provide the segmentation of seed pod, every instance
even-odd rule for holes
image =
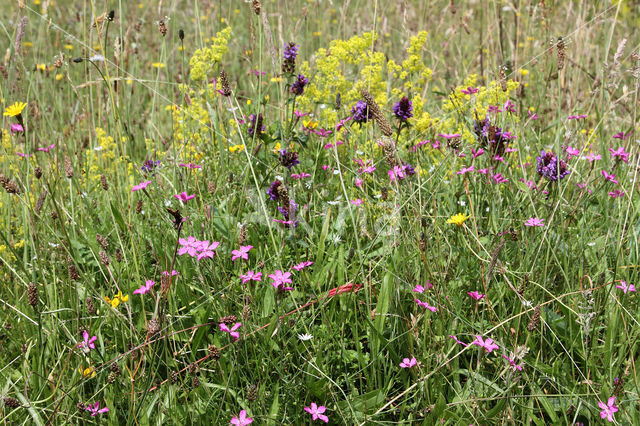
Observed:
[[[17,408],[21,406],[20,402],[16,399],[11,397],[5,397],[3,400],[5,405],[11,408]]]
[[[535,331],[538,327],[540,322],[540,316],[541,312],[540,305],[537,305],[534,310],[534,313],[528,325],[527,324],[527,329],[530,333],[531,332]]]
[[[237,316],[233,315],[229,315],[227,316],[222,317],[219,319],[219,323],[223,323],[229,326],[229,325],[233,325],[237,320]]]
[[[98,234],[96,234],[96,239],[98,243],[102,248],[104,250],[106,250],[109,245],[109,243],[102,235]]]
[[[114,10],[110,10],[107,16],[107,20],[110,22],[112,22],[114,19],[115,15],[115,11]]]
[[[149,337],[151,337],[155,335],[160,332],[160,327],[159,323],[156,319],[152,319],[148,322],[147,326],[147,330]]]
[[[208,348],[208,352],[212,359],[217,360],[220,358],[221,353],[219,349],[214,345],[209,345]]]
[[[179,29],[178,35],[180,40],[183,41],[185,36],[184,30],[183,29]]]
[[[74,172],[70,158],[67,156],[65,156],[64,167],[65,172],[65,176],[68,178],[72,178],[74,176]]]
[[[107,253],[103,250],[102,249],[99,253],[99,257],[104,266],[108,266],[109,264],[109,259]]]
[[[37,166],[34,170],[34,174],[37,179],[40,179],[42,176],[42,168],[39,166]]]
[[[256,15],[260,15],[261,9],[261,4],[260,0],[253,0],[252,5],[253,11]]]
[[[231,91],[228,79],[228,77],[224,69],[221,69],[220,74],[220,80],[222,95],[226,97],[228,97],[231,95]]]
[[[87,297],[85,300],[85,306],[86,310],[89,315],[94,315],[96,312],[95,308],[94,303],[91,297]]]
[[[35,283],[29,283],[28,288],[27,297],[28,295],[28,302],[35,310],[39,302],[38,296],[38,289]]]
[[[158,27],[159,31],[163,37],[166,36],[167,32],[167,28],[165,22],[162,20],[161,19],[158,23]]]

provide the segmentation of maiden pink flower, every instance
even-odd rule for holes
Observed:
[[[155,281],[150,280],[146,280],[145,284],[143,285],[139,288],[133,291],[133,294],[145,294],[155,285]]]
[[[467,293],[470,297],[477,301],[485,297],[485,295],[480,293],[476,291],[472,291]]]
[[[626,281],[622,281],[621,279],[620,284],[621,285],[616,285],[616,288],[623,290],[623,294],[625,294],[628,292],[636,292],[636,289],[634,285],[632,284],[627,284]]]
[[[243,323],[237,322],[230,328],[224,323],[219,323],[219,327],[221,331],[229,333],[232,338],[234,342],[235,341],[239,338],[239,333],[237,330],[243,325],[241,324]]]
[[[420,285],[421,284],[416,284],[416,285],[413,290],[413,292],[422,293],[424,293],[425,289],[424,286]]]
[[[187,239],[181,238],[178,241],[181,246],[178,250],[177,254],[180,255],[188,254],[193,257],[197,255],[197,245],[199,242],[193,236],[189,236]]]
[[[197,260],[200,260],[204,258],[213,258],[216,249],[220,243],[215,241],[210,244],[208,240],[199,242],[201,243],[198,248],[200,252],[197,256]]]
[[[179,164],[180,167],[184,167],[192,169],[198,169],[202,168],[202,165],[198,165],[191,163],[186,163],[188,164],[182,163]]]
[[[37,150],[43,152],[48,152],[56,146],[56,144],[52,144],[47,147],[38,147]]]
[[[308,412],[308,413],[312,415],[312,420],[318,420],[318,419],[325,422],[327,424],[329,420],[327,416],[323,414],[321,414],[325,412],[326,408],[325,406],[319,406],[318,407],[316,403],[311,403],[311,407],[304,407],[304,410]]]
[[[628,163],[628,161],[629,153],[624,150],[624,147],[619,147],[619,148],[615,150],[609,147],[609,152],[610,150],[611,154],[614,159],[618,157],[623,161],[623,162]]]
[[[524,222],[525,227],[526,226],[533,227],[541,227],[545,226],[544,221],[544,219],[540,219],[536,217],[532,217],[528,219]]]
[[[535,120],[539,119],[539,115],[534,112],[530,110],[527,111],[530,120]]]
[[[109,410],[105,405],[105,407],[101,409],[99,408],[100,404],[99,401],[96,401],[95,404],[88,404],[85,408],[87,411],[91,412],[92,417],[98,415],[96,414],[101,414],[109,411]]]
[[[467,173],[467,172],[471,172],[475,170],[474,166],[469,166],[471,167],[464,167],[459,171],[455,174],[459,175],[463,175]]]
[[[355,205],[355,206],[359,206],[363,204],[363,200],[358,198],[359,199],[351,200],[351,203]]]
[[[418,299],[414,299],[414,300],[418,305],[419,306],[429,310],[432,312],[437,312],[437,308],[433,306],[431,306],[426,302],[424,302]]]
[[[567,160],[570,160],[572,156],[578,156],[580,151],[578,149],[571,146],[569,146],[564,150],[568,153],[568,157]]]
[[[608,192],[608,195],[612,198],[616,198],[621,197],[625,195],[625,191],[617,190],[615,190],[611,192]]]
[[[631,132],[624,134],[624,132],[620,132],[613,135],[614,140],[615,139],[618,139],[623,140],[627,139]]]
[[[605,179],[606,180],[611,182],[615,184],[618,184],[618,182],[619,181],[615,180],[615,176],[614,174],[610,174],[604,170],[601,171],[601,172]]]
[[[291,276],[291,272],[284,272],[280,270],[276,270],[274,273],[268,276],[272,279],[271,285],[277,289],[281,287],[285,290],[292,288],[290,287],[285,287],[285,284],[292,284]]]
[[[484,154],[484,149],[480,148],[477,150],[476,150],[472,148],[471,150],[473,159],[474,158],[476,158]]]
[[[305,268],[310,266],[313,265],[314,262],[308,261],[304,261],[293,266],[292,269],[297,270],[295,271],[300,271]]]
[[[250,424],[254,421],[253,420],[252,418],[248,417],[247,412],[246,410],[241,410],[237,418],[235,415],[231,420],[230,424],[236,426],[245,426]]]
[[[588,160],[590,163],[594,161],[599,160],[602,158],[600,154],[590,153],[586,155],[583,158]]]
[[[182,192],[179,194],[174,195],[174,198],[178,199],[184,203],[185,203],[195,197],[195,194],[189,195],[187,195],[187,192]]]
[[[180,273],[175,270],[170,271],[172,272],[164,271],[163,270],[162,275],[165,276],[175,276],[179,274]]]
[[[417,361],[415,357],[411,357],[413,358],[403,358],[403,361],[398,365],[402,368],[410,368],[416,365],[417,365]]]
[[[471,87],[467,87],[466,89],[461,89],[461,91],[463,94],[467,94],[470,95],[478,92],[479,90],[479,89]]]
[[[232,259],[230,260],[234,261],[239,258],[246,260],[248,260],[248,255],[249,251],[254,247],[250,245],[246,246],[242,246],[237,250],[233,250],[232,253]]]
[[[522,365],[520,365],[516,364],[514,360],[503,354],[502,357],[508,361],[511,367],[515,370],[522,371],[523,368]]]
[[[587,114],[583,114],[581,115],[572,115],[567,117],[567,120],[571,120],[578,119],[586,118],[587,116]]]
[[[22,125],[17,123],[12,123],[10,127],[11,134],[19,133],[24,132],[24,129]]]
[[[93,343],[97,340],[97,336],[93,336],[89,339],[89,333],[85,330],[83,333],[83,341],[77,344],[77,347],[83,350],[84,353],[89,353],[91,349],[95,349],[95,343]]]
[[[602,410],[600,413],[601,418],[604,419],[606,418],[608,422],[614,422],[613,414],[618,411],[618,407],[615,404],[615,396],[611,396],[608,400],[606,404],[599,400],[598,405]]]
[[[261,281],[262,274],[261,272],[257,272],[257,273],[251,270],[246,273],[247,274],[241,275],[240,276],[241,280],[242,278],[242,283],[244,284],[251,280],[256,281]]]
[[[496,344],[495,344],[491,338],[483,339],[483,337],[478,335],[476,335],[476,340],[471,344],[476,345],[485,348],[486,351],[490,353],[491,352],[495,349],[497,349],[500,347]]]
[[[147,180],[149,181],[145,181],[133,186],[132,188],[132,192],[138,191],[139,190],[144,189],[153,181]]]
[[[457,133],[448,134],[444,133],[440,133],[437,135],[445,139],[452,139],[461,137],[461,134]]]

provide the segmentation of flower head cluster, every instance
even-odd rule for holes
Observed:
[[[400,101],[395,104],[392,109],[395,116],[398,119],[402,122],[406,122],[409,118],[413,117],[413,105],[411,101],[407,97],[403,97]]]
[[[262,114],[250,114],[249,119],[248,134],[253,137],[254,135],[258,137],[267,129],[263,124],[263,118]]]
[[[293,42],[288,42],[290,43],[285,44],[283,54],[284,60],[282,65],[282,69],[284,73],[293,74],[295,70],[295,66],[296,60],[298,53],[298,49],[301,45],[297,45]]]
[[[292,167],[300,163],[297,152],[291,151],[287,151],[284,149],[279,152],[279,160],[282,165],[288,169],[291,170]]]
[[[191,236],[186,239],[180,238],[178,242],[182,246],[178,250],[178,255],[182,255],[187,254],[200,260],[204,258],[213,258],[216,250],[220,243],[216,241],[210,242],[207,240],[200,241]]]
[[[155,281],[151,280],[146,280],[145,284],[144,284],[139,288],[133,291],[133,294],[145,294],[150,291],[151,288],[155,285]]]
[[[542,149],[541,155],[537,157],[537,173],[542,176],[552,181],[560,180],[570,173],[567,167],[566,162],[557,158],[553,152],[546,152]]]
[[[84,408],[88,411],[91,412],[92,417],[98,415],[96,414],[101,414],[109,411],[109,410],[106,406],[102,408],[100,408],[100,402],[96,400],[95,404],[89,404]]]
[[[353,121],[360,124],[365,123],[373,118],[373,113],[368,107],[366,101],[358,100],[352,108],[351,112]]]
[[[492,125],[488,118],[481,120],[474,120],[474,132],[478,141],[482,147],[488,149],[492,158],[496,155],[500,156],[504,154],[509,140],[511,137],[509,133],[505,132],[499,127]]]
[[[160,159],[155,161],[149,159],[148,161],[147,159],[139,169],[145,173],[152,173],[156,170],[155,169],[159,167],[161,163]]]
[[[294,95],[299,96],[303,94],[305,86],[309,83],[309,81],[304,75],[300,74],[299,74],[296,80],[291,87],[290,90]]]
[[[109,304],[114,308],[117,308],[121,302],[124,303],[128,301],[129,297],[129,295],[123,295],[121,291],[118,291],[118,292],[112,299],[107,296],[104,297],[105,302]]]
[[[271,284],[274,288],[282,290],[293,290],[293,288],[289,286],[285,286],[292,283],[291,276],[291,272],[284,272],[280,270],[276,270],[274,273],[269,275],[272,280]]]

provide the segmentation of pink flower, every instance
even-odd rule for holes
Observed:
[[[418,284],[414,287],[413,292],[421,293],[424,293],[425,289],[423,285]]]
[[[398,166],[394,166],[393,168],[388,171],[388,174],[391,182],[395,181],[399,178],[401,180],[405,178],[404,171],[402,167]]]
[[[514,370],[522,371],[523,368],[522,365],[517,365],[514,360],[505,355],[502,355],[503,358],[506,359]]]
[[[622,279],[620,282],[621,284],[615,287],[623,290],[623,294],[625,294],[628,292],[636,292],[636,289],[634,285],[632,284],[627,284],[626,281],[622,281]]]
[[[544,219],[540,219],[536,217],[532,217],[528,219],[524,223],[525,226],[534,227],[541,227],[545,226],[544,221]]]
[[[529,116],[530,120],[535,120],[539,119],[539,115],[534,112],[530,110],[527,111],[527,112]]]
[[[590,163],[594,161],[602,159],[600,154],[590,153],[583,157],[583,158],[587,159]]]
[[[237,418],[234,416],[231,420],[230,424],[232,425],[239,426],[245,426],[251,424],[253,421],[253,419],[247,416],[247,414],[246,410],[241,410]]]
[[[133,291],[133,294],[145,294],[155,285],[155,281],[150,280],[146,280],[145,284],[139,288]]]
[[[629,153],[624,150],[624,147],[619,147],[619,148],[615,150],[611,148],[609,148],[609,152],[610,151],[613,158],[615,158],[620,157],[620,158],[623,162],[628,163],[628,159]]]
[[[248,255],[249,251],[254,247],[250,245],[247,246],[242,246],[237,250],[233,250],[232,253],[232,259],[230,260],[234,261],[239,258],[241,258],[245,260],[248,260]]]
[[[91,412],[92,417],[98,415],[96,414],[101,414],[109,411],[109,410],[105,405],[105,407],[101,409],[99,408],[100,404],[98,400],[95,404],[88,404],[85,408],[86,410]]]
[[[307,261],[296,264],[291,268],[297,271],[300,271],[305,268],[310,266],[313,265],[313,262]]]
[[[606,180],[611,182],[615,184],[618,184],[618,182],[619,181],[615,180],[615,176],[614,174],[610,174],[604,170],[601,171],[603,172],[601,172],[605,179]]]
[[[530,180],[526,181],[522,178],[520,178],[520,182],[521,181],[527,185],[528,189],[532,189],[533,190],[537,188],[534,181]]]
[[[356,187],[361,187],[363,183],[363,180],[359,178],[355,178],[355,183]]]
[[[477,301],[485,297],[485,295],[480,293],[476,291],[472,291],[467,293],[470,297]]]
[[[139,190],[144,189],[151,183],[150,179],[149,181],[145,181],[133,186],[132,188],[132,192],[138,191]]]
[[[495,349],[497,349],[500,347],[496,344],[495,344],[491,338],[487,338],[485,341],[482,336],[476,335],[476,340],[471,344],[476,345],[485,348],[486,351],[490,353],[491,352]]]
[[[625,193],[624,191],[616,190],[615,191],[609,192],[608,191],[608,195],[612,198],[616,198],[621,197],[625,195]]]
[[[503,106],[503,107],[505,111],[515,113],[516,111],[513,103],[508,99],[507,100]]]
[[[417,361],[415,357],[411,357],[413,358],[403,358],[403,361],[398,365],[402,368],[410,368],[416,365],[417,365]]]
[[[598,406],[603,410],[600,413],[601,418],[604,419],[606,418],[609,422],[614,422],[613,414],[617,412],[619,408],[615,404],[615,396],[610,396],[612,397],[608,398],[607,404],[601,401],[598,402]]]
[[[586,118],[587,116],[587,114],[582,114],[584,115],[572,115],[567,117],[567,120],[579,119]]]
[[[486,169],[478,169],[477,172],[481,174],[487,175],[487,174],[489,170],[489,169],[484,168]]]
[[[213,258],[216,249],[220,243],[215,241],[210,244],[208,240],[200,242],[198,249],[201,252],[197,256],[197,260],[200,260],[204,258]]]
[[[311,414],[314,421],[318,419],[323,421],[327,424],[329,420],[327,416],[323,414],[321,414],[325,412],[326,408],[325,406],[319,406],[318,407],[316,403],[311,403],[311,407],[304,407],[304,410]]]
[[[47,147],[42,148],[42,147],[37,148],[38,151],[47,152],[48,152],[56,146],[55,144],[52,144]]]
[[[261,281],[262,274],[261,272],[257,272],[257,273],[251,270],[246,273],[247,274],[241,275],[240,276],[241,280],[242,278],[242,283],[244,284],[251,280],[256,281]]]
[[[196,194],[188,195],[187,196],[187,192],[182,192],[179,194],[174,195],[174,198],[181,200],[184,203],[194,198]]]
[[[172,272],[164,271],[163,270],[162,275],[165,276],[175,276],[179,274],[180,273],[175,270],[170,271]]]
[[[180,255],[188,254],[193,257],[197,255],[197,245],[199,242],[192,235],[186,239],[182,238],[181,237],[178,241],[181,246],[178,250],[177,254]]]
[[[488,112],[495,113],[502,112],[502,111],[498,106],[490,105],[489,105],[487,109]]]
[[[627,139],[631,132],[624,134],[624,132],[620,132],[613,135],[614,140],[615,139],[618,139],[623,140]]]
[[[499,173],[492,176],[492,178],[495,183],[506,183],[510,181],[501,174],[503,173]]]
[[[494,158],[495,161],[502,162],[504,163],[504,157],[497,155],[495,155]]]
[[[310,114],[311,113],[305,112],[299,110],[295,110],[294,113],[296,117],[301,118]]]
[[[429,310],[432,312],[437,312],[437,308],[433,306],[431,306],[426,302],[421,301],[418,299],[414,299],[414,300],[418,305],[419,306]]]
[[[311,175],[307,173],[301,172],[303,173],[295,174],[290,174],[291,178],[296,179],[300,179],[310,177]]]
[[[239,332],[235,331],[238,329],[242,326],[242,323],[238,322],[237,322],[230,328],[224,323],[219,323],[219,327],[221,331],[229,333],[230,335],[233,339],[233,341],[236,341],[239,337]]]
[[[463,175],[467,173],[467,172],[471,172],[475,170],[474,166],[469,166],[471,167],[464,167],[459,171],[455,174],[459,175]]]
[[[363,204],[363,200],[358,198],[359,199],[351,200],[351,203],[355,205],[355,206],[359,206]]]
[[[568,160],[570,160],[572,156],[578,156],[580,151],[576,148],[569,146],[565,149],[568,154]]]
[[[77,344],[77,347],[83,350],[84,353],[89,353],[91,349],[95,349],[95,343],[93,343],[97,340],[97,336],[93,336],[89,339],[89,333],[85,330],[83,333],[83,341]]]
[[[445,139],[452,139],[461,137],[461,134],[457,133],[449,134],[440,133],[437,135]]]
[[[471,150],[473,159],[474,158],[476,158],[480,156],[485,153],[484,149],[480,148],[476,151],[476,150],[472,148]]]
[[[470,95],[478,92],[479,90],[479,89],[471,87],[467,87],[466,89],[461,89],[461,91],[463,94],[467,94]]]
[[[10,127],[11,134],[19,133],[20,132],[24,132],[24,129],[22,125],[21,124],[13,123],[12,123]]]
[[[291,277],[291,272],[282,272],[281,270],[277,270],[273,273],[268,276],[273,280],[270,284],[278,290],[281,286],[283,290],[288,290],[293,288],[290,287],[285,287],[285,284],[289,284],[292,283]]]
[[[184,167],[192,169],[197,169],[202,168],[202,165],[198,165],[191,163],[183,164],[185,163],[180,163],[179,165],[180,167]]]

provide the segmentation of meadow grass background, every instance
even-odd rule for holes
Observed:
[[[640,424],[638,366],[640,328],[637,293],[629,286],[638,283],[640,226],[638,141],[639,9],[637,1],[310,1],[19,1],[0,5],[0,98],[2,106],[0,261],[0,413],[4,424],[227,424],[243,411],[256,424],[311,424],[313,417],[303,408],[318,404],[333,424],[597,424],[607,409],[618,424]],[[381,110],[363,124],[350,119],[365,89]],[[177,252],[188,237],[207,242],[211,257],[200,258]],[[536,172],[542,149],[570,173],[552,181],[553,171]],[[283,72],[283,46],[300,45],[292,73]],[[393,108],[405,96],[412,104],[411,118],[400,121]],[[290,272],[292,283],[275,288],[269,274]],[[310,80],[300,96],[290,91],[298,73]],[[231,260],[235,249],[250,245],[247,259]],[[247,271],[262,273],[261,281],[241,282]],[[476,336],[493,339],[498,349],[486,350]],[[146,294],[133,294],[149,280],[156,282]],[[237,324],[238,340],[220,328]],[[110,411],[90,415],[96,401]],[[476,133],[477,121],[489,119],[484,133]],[[196,196],[184,202],[173,196],[182,192]],[[544,226],[526,226],[537,217]]]

